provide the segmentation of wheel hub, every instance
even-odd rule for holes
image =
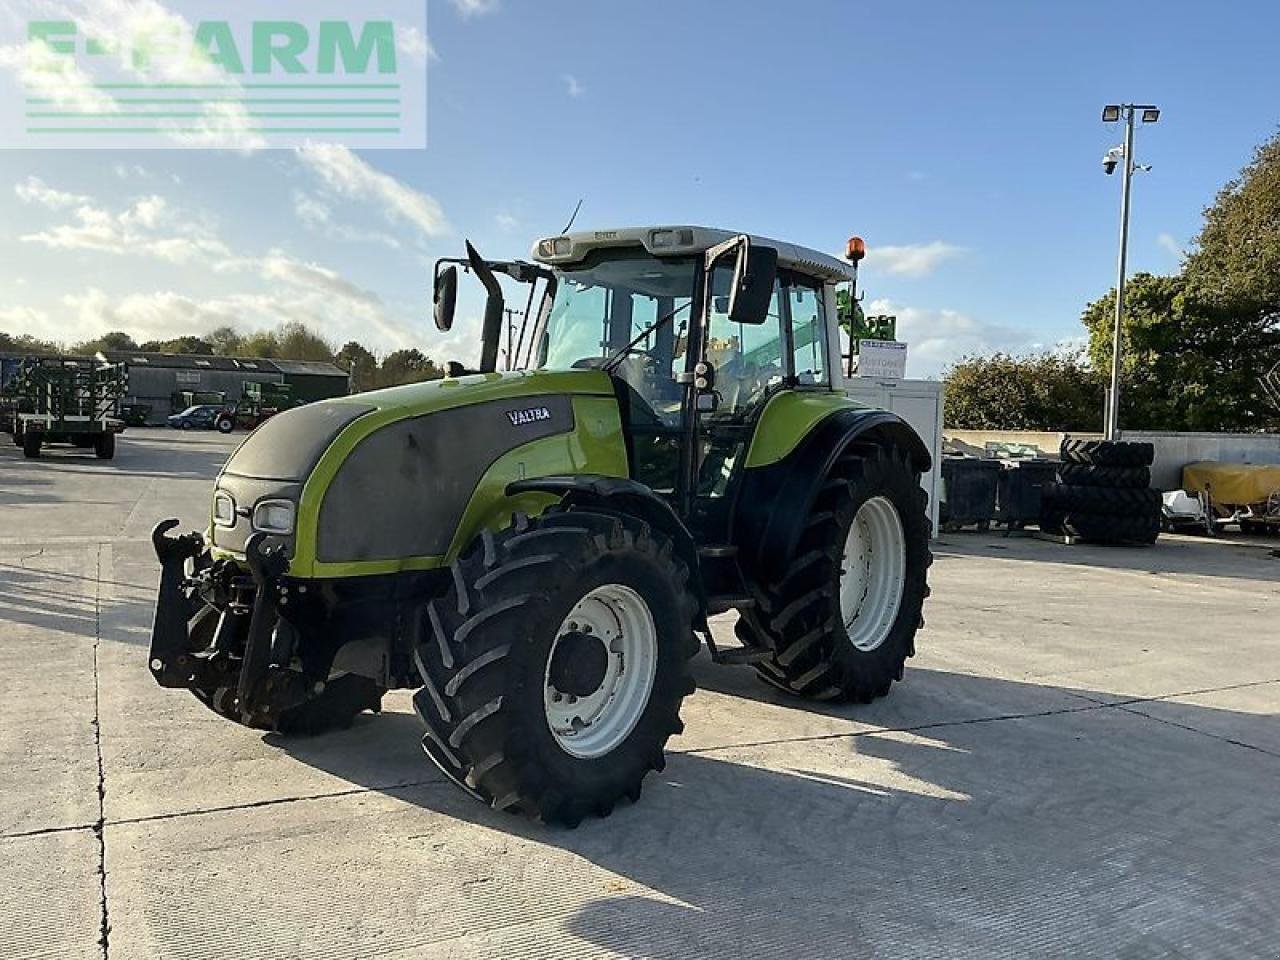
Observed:
[[[630,735],[647,705],[656,674],[658,638],[653,615],[643,597],[629,586],[612,582],[590,590],[573,607],[559,627],[545,669],[544,710],[548,727],[559,746],[569,755],[583,759],[597,758],[615,749]]]
[[[858,651],[869,652],[879,647],[888,636],[897,617],[905,584],[906,568],[905,533],[896,508],[886,496],[876,496],[865,501],[857,511],[850,526],[841,562],[839,588],[841,611],[845,629],[850,641]]]
[[[609,664],[609,653],[600,639],[585,632],[571,630],[558,637],[550,665],[550,679],[554,688],[563,694],[579,697],[585,697],[597,691],[604,681]]]

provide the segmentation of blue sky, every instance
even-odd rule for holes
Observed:
[[[852,232],[863,235],[872,251],[861,282],[873,312],[896,312],[910,348],[909,374],[928,377],[965,352],[1033,349],[1080,337],[1080,309],[1113,283],[1119,178],[1103,176],[1099,159],[1120,133],[1098,121],[1102,104],[1125,99],[1161,105],[1161,123],[1140,129],[1136,159],[1155,168],[1135,181],[1131,269],[1172,272],[1213,196],[1280,122],[1280,8],[1273,3],[795,2],[784,4],[482,0],[431,0],[428,143],[425,151],[353,151],[321,146],[309,151],[4,151],[0,161],[0,329],[72,341],[121,327],[140,339],[203,332],[224,321],[249,329],[302,318],[336,342],[355,337],[379,351],[414,345],[440,359],[473,357],[474,327],[464,321],[446,342],[430,327],[427,298],[430,261],[457,253],[468,236],[489,256],[525,256],[532,238],[558,231],[581,196],[580,228],[685,221],[744,229],[835,252]]]

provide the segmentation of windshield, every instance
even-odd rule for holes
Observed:
[[[534,366],[553,369],[601,367],[650,325],[671,316],[626,351],[612,371],[629,384],[660,421],[678,421],[681,395],[674,376],[684,368],[691,302],[698,270],[695,259],[658,259],[637,248],[597,251],[576,267],[557,271],[558,281],[555,297],[538,345]]]
[[[537,353],[536,367],[558,369],[599,365],[617,352],[646,327],[672,311],[680,311],[668,323],[666,337],[660,329],[635,346],[632,354],[652,354],[663,341],[673,341],[672,330],[687,330],[688,308],[694,288],[695,264],[691,259],[657,259],[640,250],[599,250],[578,267],[558,271],[558,286]],[[669,363],[674,357],[669,355],[664,358]]]

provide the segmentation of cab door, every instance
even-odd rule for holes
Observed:
[[[774,395],[785,390],[830,390],[830,376],[822,283],[780,269],[765,321],[760,325],[732,324],[724,311],[732,270],[718,268],[712,280],[713,296],[699,356],[714,369],[714,409],[696,410],[695,481],[688,523],[701,542],[728,543],[737,491],[747,451],[763,409]]]

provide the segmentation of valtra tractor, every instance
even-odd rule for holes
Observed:
[[[393,688],[413,688],[426,753],[452,781],[492,807],[570,826],[638,796],[647,771],[662,768],[666,741],[681,730],[680,704],[694,689],[689,662],[704,642],[715,662],[751,665],[768,684],[800,697],[865,701],[886,694],[914,649],[930,564],[928,519],[919,480],[930,454],[909,426],[890,412],[862,407],[840,391],[836,285],[856,279],[856,264],[789,244],[699,227],[659,227],[572,233],[536,242],[532,261],[485,261],[476,251],[435,265],[435,320],[441,331],[452,328],[460,269],[477,277],[487,294],[478,370],[451,365],[450,377],[310,404],[270,418],[239,446],[216,477],[207,532],[172,536],[177,520],[162,521],[152,535],[162,571],[149,668],[161,686],[184,688],[231,721],[288,734],[342,727]],[[529,288],[524,325],[506,328],[501,277]],[[740,647],[716,647],[707,617],[733,610]]]

